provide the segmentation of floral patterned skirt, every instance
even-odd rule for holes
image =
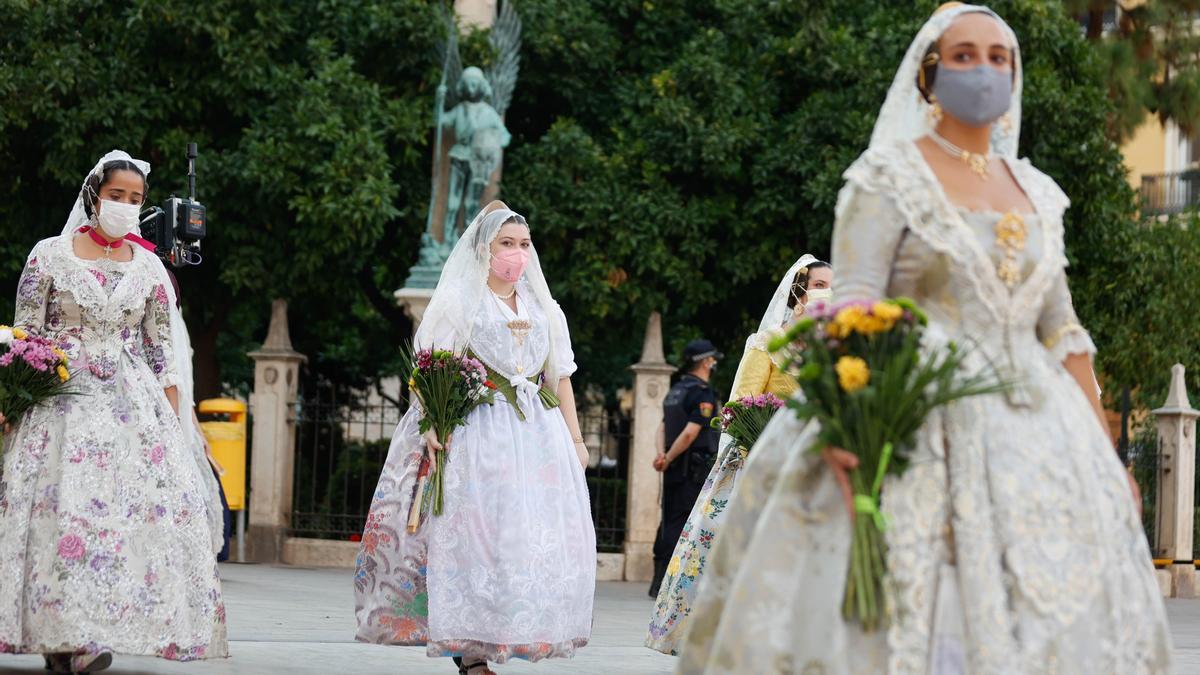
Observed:
[[[359,642],[426,647],[429,657],[459,656],[502,663],[513,657],[533,661],[553,657],[569,657],[589,641],[596,568],[595,538],[586,484],[561,412],[531,405],[527,421],[521,421],[506,402],[475,409],[451,440],[444,483],[445,512],[439,516],[423,515],[415,533],[406,528],[417,485],[417,472],[425,448],[417,432],[417,411],[409,410],[397,428],[369,513],[356,566],[355,587]]]
[[[158,381],[145,365],[124,355],[110,377],[100,378],[85,370],[72,380],[80,395],[59,398],[28,413],[5,444],[0,485],[0,653],[108,652],[187,660],[227,656],[225,615],[204,494],[207,486],[198,478],[192,453],[185,445],[180,425]]]
[[[748,453],[734,444],[731,438],[723,435],[721,439],[722,450],[705,483],[676,545],[657,598],[645,645],[660,652],[677,655],[677,645],[684,636],[705,565],[733,489],[737,475],[745,463]]]

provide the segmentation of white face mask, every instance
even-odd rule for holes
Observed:
[[[833,296],[833,292],[832,288],[822,288],[820,289],[811,289],[807,291],[808,301],[809,304],[819,302],[827,304],[831,303]]]
[[[132,232],[139,226],[141,209],[140,205],[105,200],[101,200],[97,221],[100,230],[111,239],[120,239]]]

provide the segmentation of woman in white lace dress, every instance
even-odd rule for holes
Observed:
[[[90,172],[62,235],[35,245],[17,287],[15,326],[52,339],[70,355],[74,395],[63,396],[29,412],[6,440],[0,482],[0,653],[44,653],[47,667],[58,672],[89,672],[106,668],[115,652],[183,660],[227,656],[225,618],[209,517],[213,480],[185,440],[178,412],[177,370],[172,341],[174,292],[161,261],[134,236],[149,166],[115,150]]]
[[[1165,614],[1130,485],[1104,425],[1090,359],[1094,345],[1076,319],[1067,285],[1062,217],[1069,200],[1051,179],[1015,155],[1019,136],[1021,72],[1016,37],[998,16],[983,7],[958,5],[934,15],[911,45],[880,114],[869,149],[849,168],[837,208],[833,260],[843,301],[910,295],[930,314],[930,347],[950,339],[973,346],[970,369],[994,366],[1019,384],[1010,392],[966,400],[943,410],[923,425],[906,474],[889,478],[883,489],[891,611],[889,627],[867,635],[840,615],[850,541],[850,520],[837,479],[852,464],[839,453],[807,454],[815,433],[790,414],[778,415],[753,450],[735,493],[681,652],[680,673],[823,673],[1129,674],[1169,672],[1171,648]]]
[[[677,645],[684,635],[710,552],[718,535],[738,476],[746,461],[747,453],[735,445],[732,438],[722,434],[716,460],[677,542],[656,601],[645,642],[646,646],[666,654],[676,654]],[[826,263],[806,253],[790,267],[780,280],[755,333],[749,336],[732,385],[731,401],[768,393],[785,400],[792,395],[798,386],[794,378],[777,364],[767,348],[769,341],[802,315],[809,304],[828,301],[832,296],[833,269]]]
[[[565,318],[549,292],[524,218],[495,201],[476,217],[452,251],[416,336],[417,347],[468,350],[488,367],[491,379],[502,385],[495,404],[477,407],[451,437],[447,453],[443,515],[423,517],[414,534],[406,530],[422,454],[438,443],[431,433],[422,439],[417,430],[420,412],[415,404],[398,425],[368,518],[357,563],[355,586],[359,641],[387,644],[425,646],[429,657],[454,656],[462,674],[486,675],[488,662],[572,656],[590,637],[596,566],[595,537],[584,470],[588,455],[580,434],[569,376],[576,371]]]

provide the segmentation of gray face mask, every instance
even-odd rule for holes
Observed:
[[[990,66],[982,65],[970,70],[949,69],[938,63],[933,92],[944,111],[967,125],[978,128],[993,123],[1010,109],[1012,95],[1012,73],[1000,71]]]

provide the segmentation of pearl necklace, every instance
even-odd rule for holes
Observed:
[[[992,156],[991,152],[984,154],[970,152],[958,146],[941,135],[935,130],[930,130],[930,137],[938,146],[950,155],[957,158],[967,164],[970,169],[983,180],[988,179],[988,166]]]
[[[488,287],[490,292],[497,298],[503,300],[507,300],[512,298],[515,294],[517,290],[515,284],[510,292],[506,295],[501,295],[492,290],[490,286]]]

